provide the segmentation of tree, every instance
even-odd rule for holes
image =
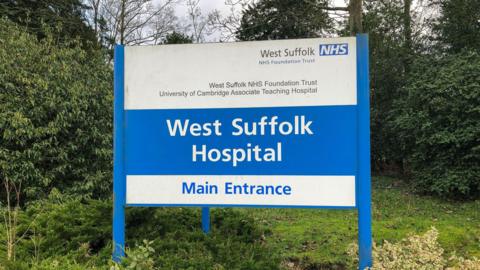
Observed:
[[[72,41],[62,44],[53,41],[53,36],[48,35],[40,41],[35,37],[24,32],[23,27],[17,26],[6,20],[0,20],[0,39],[2,43],[0,49],[0,181],[19,192],[23,199],[18,202],[20,207],[25,200],[45,197],[54,186],[65,193],[83,197],[107,197],[111,188],[112,122],[112,72],[102,53],[94,50],[87,52],[80,47],[78,41]],[[8,191],[1,194],[3,202]],[[13,203],[16,197],[9,197]]]
[[[90,17],[91,21],[92,26],[93,24],[93,29],[96,35],[99,36],[101,29],[102,19],[100,14],[100,10],[102,2],[102,0],[88,0],[87,2],[88,8],[87,12],[88,11],[92,12],[91,13]]]
[[[412,52],[413,54],[412,47],[412,21],[411,10],[412,0],[404,0],[404,2],[403,7],[404,5],[403,14],[403,20],[404,26],[403,24],[404,46],[403,51],[404,55],[403,57],[404,61],[404,69],[406,73],[408,73]]]
[[[364,32],[363,31],[362,20],[362,0],[350,0],[348,8],[349,14],[349,24],[350,34],[353,35]]]
[[[191,33],[192,40],[197,43],[205,41],[205,35],[209,35],[209,17],[203,15],[199,5],[200,0],[186,0],[187,12],[187,24],[185,28],[185,32]]]
[[[34,0],[4,0],[0,2],[0,14],[5,17],[16,23],[27,27],[28,31],[36,35],[40,38],[46,37],[45,29],[58,29],[53,32],[58,40],[63,41],[79,38],[82,40],[83,47],[90,47],[98,45],[96,39],[95,32],[88,26],[84,15],[84,11],[86,7],[81,0],[44,0],[40,1]]]
[[[402,167],[403,154],[400,150],[395,130],[391,126],[391,111],[393,107],[393,102],[398,98],[401,87],[403,87],[405,81],[403,45],[405,44],[402,26],[404,13],[403,0],[397,0],[381,2],[374,0],[367,0],[365,4],[364,28],[369,34],[370,60],[371,117],[372,143],[372,167],[375,171],[396,170]]]
[[[228,8],[228,11],[227,15],[223,15],[219,10],[215,10],[210,13],[208,20],[209,26],[212,31],[217,31],[220,36],[220,41],[229,41],[234,40],[236,35],[237,29],[239,29],[243,10],[253,3],[253,0],[225,0],[225,4]]]
[[[239,40],[260,40],[315,37],[324,36],[332,31],[332,22],[324,8],[327,7],[327,1],[289,0],[262,0],[258,2],[250,5],[243,12],[240,26],[236,35]]]
[[[40,41],[34,36],[25,32],[26,26],[18,26],[5,19],[0,19],[0,75],[0,180],[2,187],[0,194],[0,201],[5,224],[7,260],[15,260],[16,246],[23,236],[17,236],[20,210],[27,200],[45,197],[50,191],[55,186],[77,196],[87,196],[100,197],[110,188],[111,124],[110,108],[111,96],[109,83],[111,72],[102,55],[93,55],[91,49],[89,55],[82,49],[78,41],[70,41],[58,48],[60,43],[47,31]]]
[[[459,54],[447,55],[440,58],[434,55],[419,57],[412,66],[412,70],[409,74],[408,82],[402,90],[401,97],[395,101],[395,116],[393,122],[398,143],[403,146],[401,150],[405,156],[407,164],[413,175],[411,181],[418,191],[449,198],[461,199],[480,198],[480,140],[480,93],[479,88],[480,54],[472,52],[464,52]]]
[[[174,31],[173,33],[167,34],[163,42],[163,44],[183,44],[192,43],[193,41],[191,38],[185,35]]]
[[[166,34],[176,30],[176,19],[173,9],[174,0],[155,1],[149,0],[101,0],[100,9],[101,18],[105,21],[106,34],[106,46],[111,50],[115,44],[129,45],[152,44],[157,44],[161,42]]]
[[[464,50],[473,50],[480,51],[480,1],[476,0],[440,0],[440,9],[441,15],[435,23],[434,28],[441,46],[445,51],[455,53]]]
[[[402,172],[404,156],[397,138],[397,132],[392,124],[392,120],[394,116],[394,102],[398,99],[402,98],[401,91],[408,79],[411,62],[417,57],[427,52],[426,37],[430,35],[431,29],[424,27],[425,23],[423,13],[427,11],[420,3],[415,4],[410,0],[399,0],[383,1],[367,0],[364,6],[365,11],[363,19],[363,28],[369,33],[370,53],[371,111],[372,147],[372,166],[377,171],[386,171]]]

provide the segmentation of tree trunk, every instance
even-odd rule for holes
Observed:
[[[125,41],[125,1],[127,0],[122,0],[121,5],[120,22],[120,44],[123,45],[124,45]]]
[[[97,37],[99,36],[98,22],[99,20],[98,18],[99,14],[99,8],[100,0],[96,0],[92,1],[92,6],[94,14],[94,19],[93,17],[94,23],[94,30]]]
[[[407,72],[409,71],[411,55],[412,55],[412,38],[411,17],[410,10],[411,8],[412,0],[404,0],[404,19],[404,58],[404,71]]]
[[[349,13],[349,23],[350,31],[351,35],[355,35],[359,33],[363,32],[362,19],[362,0],[350,0],[348,9]]]

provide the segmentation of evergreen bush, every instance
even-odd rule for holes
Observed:
[[[460,54],[443,56],[439,59],[430,57],[421,58],[415,63],[401,97],[395,104],[396,109],[393,129],[397,131],[397,141],[402,145],[406,160],[412,174],[412,183],[417,190],[423,193],[428,193],[448,198],[462,199],[469,198],[479,198],[480,192],[480,55],[473,52],[465,52]]]
[[[0,17],[0,179],[9,181],[22,187],[22,199],[36,199],[44,197],[55,187],[65,193],[88,197],[110,197],[112,162],[112,70],[105,58],[105,54],[100,50],[87,52],[82,49],[78,40],[60,43],[51,34],[41,40],[27,32],[25,28]]]

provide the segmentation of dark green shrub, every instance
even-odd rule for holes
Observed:
[[[193,208],[140,208],[138,209],[128,209],[127,214],[127,240],[130,246],[142,245],[142,240],[147,239],[154,242],[148,245],[155,250],[154,260],[156,269],[193,269],[197,270],[224,269],[244,269],[249,270],[262,269],[278,269],[280,265],[280,257],[276,251],[265,245],[262,239],[270,232],[258,226],[253,219],[239,211],[230,209],[212,209],[212,231],[206,236],[201,229],[201,217],[199,209]],[[138,257],[138,252],[134,248],[133,254]]]
[[[241,211],[230,209],[212,209],[212,231],[206,235],[201,229],[201,213],[199,208],[127,208],[127,254],[132,255],[122,264],[129,269],[139,269],[127,267],[144,260],[140,265],[150,265],[155,269],[192,269],[196,270],[225,269],[241,269],[250,270],[279,269],[281,260],[278,250],[265,244],[264,239],[271,235],[268,230],[256,224],[253,218]],[[112,205],[111,201],[106,201],[79,199],[71,199],[53,192],[48,199],[29,204],[23,213],[18,234],[25,235],[19,243],[17,250],[17,262],[7,262],[0,258],[0,265],[8,265],[7,269],[47,269],[65,263],[65,267],[57,269],[79,269],[77,267],[105,269],[111,260],[111,237]]]
[[[87,52],[81,49],[79,42],[75,41],[60,44],[50,36],[39,41],[35,36],[28,34],[26,30],[4,19],[0,20],[0,181],[7,180],[22,187],[22,199],[36,199],[45,197],[54,186],[63,192],[88,197],[110,197],[111,179],[112,133],[112,71],[101,50]]]
[[[398,141],[402,146],[412,173],[412,182],[418,191],[456,199],[475,198],[480,197],[480,55],[476,53],[466,53],[444,56],[439,59],[428,57],[420,59],[414,65],[401,99],[396,103],[397,113],[394,123]]]
[[[27,231],[28,237],[22,242],[23,246],[33,258],[35,255],[41,259],[51,257],[63,256],[67,255],[79,262],[86,262],[90,261],[100,253],[103,259],[110,257],[111,241],[111,214],[112,212],[111,201],[67,199],[61,199],[57,198],[37,202],[27,208],[26,214],[30,219],[21,223],[20,231]],[[36,243],[31,240],[37,239]],[[26,254],[22,257],[29,257]]]
[[[18,227],[16,227],[17,235],[15,261],[7,259],[5,247],[5,235],[4,226],[0,226],[0,269],[88,269],[96,267],[101,267],[105,268],[110,260],[112,247],[111,242],[111,216],[112,210],[111,201],[72,199],[53,191],[48,199],[40,200],[28,204],[25,211],[19,211]]]

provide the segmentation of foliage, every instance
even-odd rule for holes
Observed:
[[[371,121],[372,141],[371,145],[372,161],[372,166],[375,171],[385,171],[393,169],[401,165],[403,154],[399,149],[396,136],[396,132],[389,124],[391,120],[391,113],[393,102],[398,98],[400,90],[406,80],[405,65],[405,59],[407,55],[404,48],[405,38],[403,34],[404,30],[402,27],[405,17],[403,13],[403,0],[384,1],[368,0],[364,2],[366,13],[363,20],[364,27],[369,33],[370,64],[371,110]]]
[[[277,251],[264,243],[264,238],[269,235],[268,230],[259,226],[252,218],[238,211],[216,209],[212,211],[212,232],[206,236],[201,229],[200,209],[184,208],[134,208],[127,211],[127,258],[119,265],[112,265],[113,269],[246,269],[250,270],[278,269],[280,265],[280,258]],[[19,243],[17,261],[5,261],[5,253],[0,248],[0,264],[7,269],[106,269],[111,255],[111,201],[88,200],[68,197],[53,191],[47,200],[42,200],[28,205],[26,211],[22,211],[19,233],[24,236]],[[4,235],[0,234],[0,241]]]
[[[450,202],[433,197],[419,195],[414,193],[399,179],[383,177],[374,177],[372,195],[372,230],[374,239],[378,245],[385,240],[395,243],[412,234],[422,234],[434,225],[439,231],[439,243],[445,251],[445,258],[450,257],[455,251],[459,256],[468,258],[475,257],[480,258],[480,201],[468,202]],[[244,209],[242,211],[255,218],[257,223],[271,230],[271,235],[265,238],[266,244],[277,248],[288,269],[348,269],[345,264],[351,258],[346,253],[349,243],[357,241],[357,210],[345,210],[337,211],[318,209]]]
[[[444,268],[445,260],[442,256],[443,255],[443,251],[438,242],[438,231],[434,228],[433,228],[421,236],[414,235],[396,244],[392,244],[387,241],[385,241],[381,248],[374,248],[373,255],[374,260],[372,270],[393,269],[432,270],[436,269],[440,270]]]
[[[480,55],[473,53],[464,53],[436,59],[432,57],[426,57],[418,60],[413,67],[408,83],[402,93],[402,98],[396,101],[396,116],[394,123],[398,140],[403,146],[402,151],[406,157],[413,174],[412,182],[418,191],[434,194],[444,197],[455,198],[478,198],[480,194],[480,143],[480,93],[479,89]]]
[[[250,5],[244,10],[237,34],[238,40],[265,40],[295,38],[303,38],[323,36],[331,30],[332,22],[327,13],[324,9],[327,5],[327,1],[289,0],[262,0]]]
[[[32,254],[35,248],[39,250],[38,257],[51,257],[70,254],[79,260],[92,254],[96,254],[109,245],[111,234],[111,201],[89,200],[70,199],[62,197],[39,201],[29,206],[26,211],[27,216],[29,217],[30,223],[24,223],[21,230],[27,232],[30,239],[23,243],[25,249]],[[39,237],[37,243],[30,241],[34,237]]]
[[[445,258],[444,251],[438,242],[438,237],[439,233],[437,229],[433,227],[423,235],[413,235],[404,239],[397,243],[391,243],[386,241],[380,246],[374,245],[372,254],[373,258],[373,267],[367,268],[373,270],[441,270],[445,269],[450,270],[470,270],[479,269],[480,265],[480,260],[474,257],[471,259],[467,259],[453,255],[448,259]],[[358,244],[351,244],[348,251],[349,256],[354,259],[349,262],[351,267],[358,264]]]
[[[474,257],[470,259],[466,259],[462,257],[458,257],[455,255],[450,258],[449,259],[450,263],[454,265],[452,267],[448,267],[447,270],[476,270],[480,269],[480,259]]]
[[[119,267],[114,267],[114,269],[137,270],[145,270],[154,269],[154,264],[153,255],[155,250],[152,246],[153,241],[143,240],[143,244],[138,246],[134,249],[128,250],[126,251],[127,256]],[[124,265],[124,267],[120,266]]]
[[[180,44],[193,43],[192,38],[189,37],[181,33],[175,31],[171,33],[166,35],[165,39],[163,42],[163,44]]]
[[[212,209],[212,231],[206,236],[201,230],[201,210],[193,208],[127,208],[127,259],[121,267],[127,267],[134,256],[139,263],[144,255],[153,261],[153,269],[277,269],[282,266],[288,269],[343,269],[349,257],[345,252],[347,244],[356,240],[356,210],[337,211],[313,209]],[[108,269],[111,253],[111,201],[88,200],[67,197],[54,190],[46,200],[28,204],[20,216],[19,236],[27,233],[18,244],[17,261],[5,262],[5,252],[0,244],[0,265],[8,269]],[[439,229],[439,244],[445,250],[444,258],[452,257],[448,264],[452,266],[474,264],[475,260],[472,256],[480,257],[480,226],[480,201],[463,203],[442,201],[437,199],[412,194],[395,179],[375,177],[373,195],[373,234],[378,244],[385,240],[394,243],[411,234],[423,233],[433,226]],[[4,241],[3,226],[0,225],[0,243]],[[143,240],[149,241],[147,246]]]
[[[440,0],[440,6],[441,14],[435,23],[434,28],[438,36],[438,40],[441,46],[449,52],[457,53],[463,50],[475,50],[480,53],[480,1],[476,0]]]
[[[475,94],[478,78],[478,63],[473,56],[467,61],[468,53],[457,55],[443,55],[428,44],[423,37],[424,33],[417,29],[426,29],[419,26],[411,26],[413,33],[413,43],[409,45],[405,22],[408,17],[415,22],[420,21],[421,14],[414,10],[405,15],[404,1],[366,1],[365,6],[366,12],[364,20],[365,28],[369,31],[370,49],[372,103],[371,112],[372,144],[372,163],[374,170],[381,172],[395,171],[408,174],[412,170],[411,181],[418,191],[458,199],[478,198],[479,183],[478,160],[478,140],[476,140],[478,126],[473,119],[478,119],[478,98]],[[479,33],[476,29],[478,22],[471,22],[478,14],[472,15],[478,4],[469,5],[466,1],[441,1],[441,17],[436,23],[435,27],[440,47],[449,48],[450,53],[476,47],[475,36]],[[463,32],[461,39],[453,36]],[[468,12],[473,12],[471,16],[466,16]],[[455,31],[458,26],[463,31]],[[464,59],[454,63],[457,58]],[[449,39],[455,39],[455,44]]]
[[[69,39],[81,38],[83,48],[96,46],[97,42],[95,32],[87,24],[84,15],[86,7],[81,0],[44,0],[40,1],[24,0],[20,1],[12,0],[2,0],[0,3],[0,17],[6,16],[10,20],[20,25],[25,26],[28,31],[40,38],[45,38],[48,34],[45,27],[52,29],[58,29],[59,31],[55,33],[55,37],[61,42],[68,42]]]
[[[89,269],[93,270],[98,268],[87,268],[84,266],[65,257],[58,257],[54,258],[47,258],[33,265],[24,261],[7,261],[2,265],[0,267],[1,270],[7,269],[18,270],[60,270],[58,269],[67,270],[82,270]]]
[[[206,236],[201,230],[201,222],[200,212],[195,209],[187,208],[167,208],[163,209],[129,209],[127,217],[128,224],[127,231],[127,239],[133,242],[143,238],[149,239],[149,245],[144,244],[140,249],[148,249],[141,252],[150,258],[147,251],[151,248],[160,252],[153,258],[155,262],[155,269],[253,269],[278,269],[280,264],[280,258],[274,250],[263,243],[263,239],[269,232],[265,229],[258,226],[252,218],[231,209],[213,209],[212,214],[212,231]],[[138,250],[132,249],[133,254],[138,257]]]
[[[17,253],[16,260],[7,260],[4,249],[0,246],[0,264],[7,269],[73,269],[104,269],[105,264],[110,260],[111,252],[111,201],[87,200],[66,197],[55,191],[46,199],[37,201],[28,205],[25,211],[21,211],[21,218],[19,222],[18,234],[20,235],[17,245]],[[3,232],[0,236],[0,242],[3,242]],[[0,233],[4,228],[0,226]]]
[[[367,269],[376,270],[441,270],[445,268],[446,260],[442,257],[443,253],[443,249],[439,245],[437,240],[438,236],[438,231],[434,228],[429,229],[423,236],[415,235],[409,237],[395,244],[386,241],[379,247],[374,245],[372,254],[373,260],[373,267]],[[358,244],[351,244],[348,251],[349,256],[355,258],[352,266],[358,263]]]
[[[81,49],[77,42],[70,42],[59,46],[50,35],[39,41],[33,36],[26,33],[23,28],[2,19],[0,26],[0,180],[19,184],[28,198],[43,198],[54,186],[66,193],[76,194],[80,196],[102,197],[109,196],[111,181],[111,167],[112,93],[111,89],[112,73],[101,51],[88,53]]]

